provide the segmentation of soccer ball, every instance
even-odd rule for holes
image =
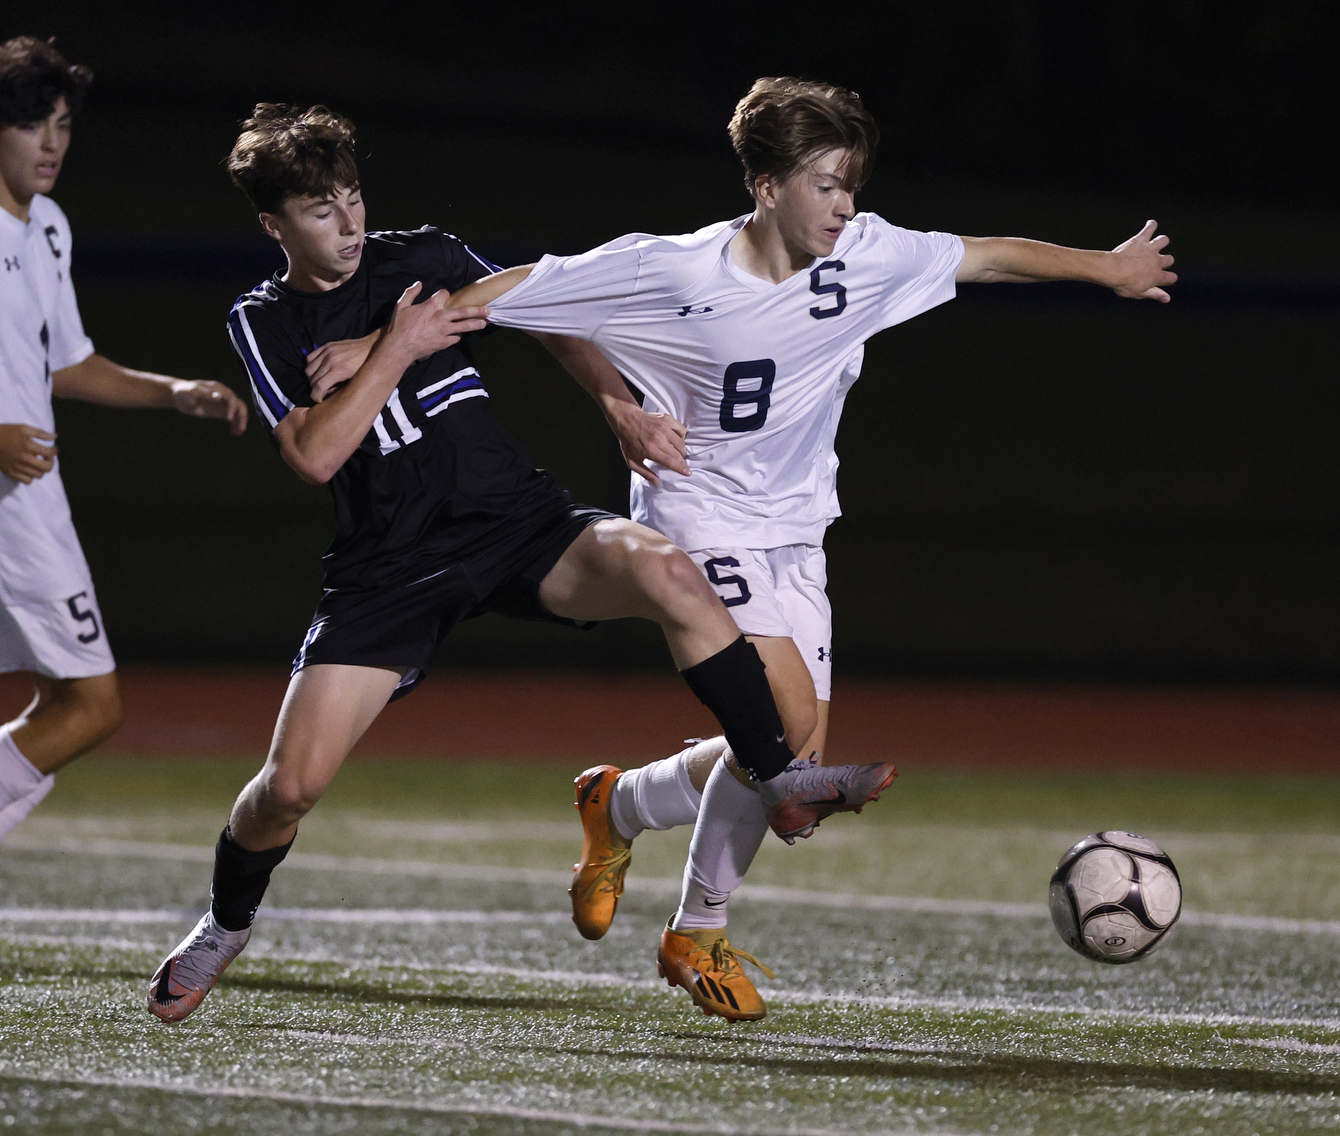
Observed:
[[[1170,858],[1152,841],[1136,834],[1121,831],[1105,831],[1082,839],[1062,857],[1050,881],[1049,903],[1055,927],[1066,944],[1089,959],[1107,963],[1127,963],[1147,956],[1164,941],[1181,913],[1181,888],[1178,873]]]

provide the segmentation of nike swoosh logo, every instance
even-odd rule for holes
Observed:
[[[815,802],[816,804],[827,805],[835,805],[840,807],[846,805],[848,801],[844,793],[840,790],[838,790],[835,797],[825,801]]]
[[[723,905],[727,903],[730,897],[726,897],[719,901],[715,902],[708,899],[704,899],[703,902],[705,906],[715,908]]]

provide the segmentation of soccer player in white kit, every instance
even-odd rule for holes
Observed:
[[[628,235],[579,256],[551,257],[479,282],[454,298],[461,305],[489,304],[493,323],[591,341],[613,365],[585,386],[602,402],[634,470],[648,456],[662,465],[657,479],[633,479],[632,516],[688,550],[766,661],[781,712],[814,712],[817,727],[802,755],[818,759],[826,730],[831,668],[831,618],[825,590],[824,530],[838,515],[834,439],[845,396],[859,374],[865,339],[954,297],[957,282],[1089,281],[1131,298],[1169,299],[1163,287],[1176,281],[1153,222],[1112,252],[1078,250],[1014,238],[963,238],[947,233],[910,231],[854,208],[853,195],[869,174],[876,142],[876,125],[853,92],[793,79],[761,79],[738,105],[729,130],[755,202],[754,213],[682,236]],[[584,935],[582,903],[597,938],[613,915],[631,840],[642,830],[697,820],[681,905],[663,936],[658,959],[665,977],[686,989],[704,1011],[734,1018],[762,1017],[763,1008],[726,937],[726,906],[766,832],[757,798],[728,761],[716,762],[698,804],[692,772],[725,748],[715,739],[637,771],[595,768],[577,780],[588,844],[573,893],[575,916]],[[581,801],[584,782],[605,787],[600,811]],[[640,411],[622,383],[620,372],[646,395]],[[601,855],[592,855],[592,831],[607,835]]]
[[[92,76],[85,67],[72,67],[51,44],[21,36],[0,47],[0,672],[24,672],[34,680],[35,698],[18,718],[0,725],[0,838],[13,828],[51,790],[55,771],[112,734],[120,720],[120,705],[113,660],[85,558],[76,535],[59,472],[52,396],[74,398],[110,406],[172,407],[188,415],[227,419],[236,435],[246,427],[247,408],[226,386],[131,371],[97,354],[83,330],[70,274],[71,234],[64,212],[49,198],[69,143],[71,119]]]

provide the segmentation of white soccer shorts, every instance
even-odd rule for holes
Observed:
[[[826,556],[821,546],[790,545],[769,549],[717,548],[689,552],[720,596],[744,635],[791,638],[796,644],[814,680],[818,700],[831,700],[832,630],[831,607],[826,594]]]
[[[74,595],[60,600],[0,604],[0,672],[31,671],[56,679],[84,678],[111,673],[116,667],[108,642],[92,584]]]

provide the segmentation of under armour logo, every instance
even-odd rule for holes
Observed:
[[[689,305],[685,305],[677,314],[681,317],[687,316],[691,314],[705,314],[714,310],[709,306],[696,309]]]
[[[16,255],[15,257],[4,257],[4,262],[6,271],[15,271],[20,270],[20,264],[19,259]]]
[[[818,647],[818,661],[822,662],[827,661],[831,661],[832,657],[832,652],[831,648]]]

